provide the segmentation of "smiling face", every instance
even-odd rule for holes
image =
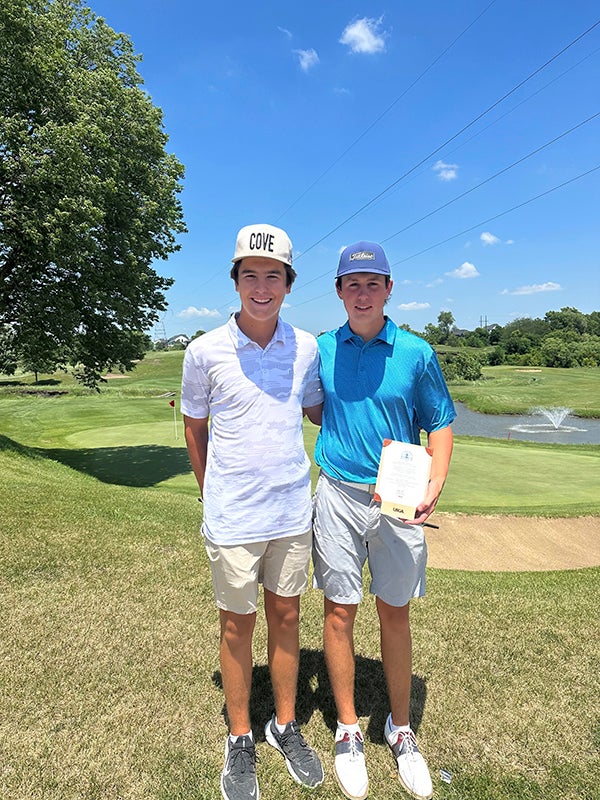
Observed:
[[[343,302],[347,313],[350,326],[353,332],[359,335],[366,341],[372,338],[380,331],[384,324],[384,317],[383,308],[392,290],[393,282],[384,275],[373,273],[362,272],[341,276],[340,285],[336,287],[338,295]]]
[[[277,260],[269,258],[252,256],[245,258],[240,262],[236,284],[236,291],[240,294],[241,310],[238,320],[239,327],[243,330],[247,327],[256,328],[270,328],[274,331],[281,306],[286,294],[289,294],[291,287],[287,285],[287,279],[285,265]]]

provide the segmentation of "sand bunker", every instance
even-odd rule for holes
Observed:
[[[430,519],[431,523],[438,525],[439,529],[425,528],[429,554],[428,567],[448,569],[494,571],[540,571],[600,566],[600,517],[583,517],[563,519],[550,519],[538,517],[495,516],[473,516],[438,512]]]

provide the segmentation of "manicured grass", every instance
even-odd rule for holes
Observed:
[[[190,491],[196,491],[185,449],[181,416],[177,414],[175,427],[173,410],[169,405],[169,398],[120,397],[91,395],[87,397],[71,396],[51,397],[0,397],[0,432],[18,443],[39,449],[42,454],[110,483],[137,486],[152,486],[179,476],[185,476],[184,483]]]
[[[0,382],[0,741],[0,798],[25,800],[217,800],[225,731],[217,651],[219,632],[206,557],[198,531],[201,512],[178,421],[177,440],[167,392],[179,390],[181,353],[160,353],[141,363],[129,378],[111,380],[100,396],[73,386],[71,378],[53,377],[36,389],[26,375]],[[600,694],[598,690],[597,598],[600,590],[600,568],[565,572],[498,574],[428,570],[428,597],[413,603],[413,724],[430,765],[438,800],[596,800],[600,779]],[[600,502],[593,484],[599,448],[458,437],[450,476],[439,507],[446,511],[561,515],[600,514]],[[373,599],[366,597],[357,620],[357,705],[365,729],[372,800],[402,796],[382,733],[387,706]],[[331,773],[335,710],[321,652],[321,594],[310,590],[303,599],[298,717],[310,742],[321,752],[327,781],[314,797],[341,798]],[[255,636],[252,717],[260,755],[258,770],[263,798],[305,798],[308,794],[291,782],[280,756],[265,744],[261,727],[272,712],[264,622],[259,620]],[[562,371],[573,385],[582,374],[587,388],[578,393],[598,396],[595,371],[551,370],[539,405],[576,405],[552,398]],[[312,453],[317,428],[305,422],[307,450]],[[20,393],[37,389],[69,393],[39,397]],[[518,385],[506,386],[506,395],[520,401]],[[439,768],[452,772],[452,784],[440,781]],[[499,382],[522,379],[495,370]]]
[[[219,635],[206,556],[197,532],[201,512],[193,496],[179,492],[108,484],[4,439],[0,450],[1,536],[0,583],[3,611],[0,624],[0,796],[16,800],[217,800],[225,729],[217,652]],[[437,798],[487,800],[593,800],[600,780],[597,615],[600,568],[557,573],[509,574],[465,573],[428,570],[428,597],[414,603],[413,723],[431,767]],[[366,737],[372,800],[402,796],[382,733],[387,704],[373,600],[365,599],[357,621],[357,702]],[[322,654],[320,593],[309,590],[302,604],[302,650],[297,717],[325,763],[326,783],[315,797],[340,797],[332,775],[334,708]],[[255,636],[252,716],[260,757],[258,771],[263,798],[306,798],[306,793],[291,782],[280,756],[265,744],[261,728],[272,711],[264,622],[259,619]],[[453,773],[451,785],[439,781],[440,767]]]
[[[600,449],[591,445],[541,445],[521,441],[516,448],[513,441],[497,441],[491,448],[489,440],[471,437],[457,437],[450,472],[440,503],[442,510],[474,514],[514,514],[528,516],[576,516],[600,513],[600,504],[595,492],[591,491],[590,479],[600,468]]]
[[[197,489],[185,450],[181,420],[177,415],[177,440],[172,409],[167,398],[119,397],[92,396],[84,397],[30,398],[0,397],[0,430],[13,441],[38,449],[40,453],[105,482],[138,487],[158,487],[163,490],[197,494]],[[444,510],[471,513],[511,513],[527,515],[568,516],[600,513],[600,495],[590,491],[590,477],[598,468],[599,448],[589,445],[548,445],[524,442],[457,437],[451,470],[440,507]],[[317,429],[306,420],[304,429],[307,452],[312,455]],[[312,476],[316,483],[317,470],[313,463]]]
[[[472,410],[484,413],[525,413],[531,408],[539,406],[572,408],[577,416],[600,418],[600,367],[568,369],[536,367],[500,366],[483,368],[484,379],[473,382],[457,382],[450,385],[451,394],[455,400],[463,402]],[[124,377],[110,379],[100,387],[103,395],[126,396],[150,396],[169,391],[180,392],[182,351],[167,352],[151,352]],[[86,395],[91,393],[77,386],[70,375],[60,372],[50,376],[41,376],[40,384],[36,386],[31,374],[10,377],[0,376],[0,393],[31,391],[65,391]]]
[[[123,391],[124,380],[109,382],[110,391],[85,395],[71,394],[52,396],[0,394],[0,433],[21,444],[40,449],[43,454],[106,482],[195,494],[197,490],[185,451],[181,418],[178,411],[174,417],[169,394],[179,377],[181,353],[157,353],[158,371],[154,377],[152,359],[137,366],[143,371],[131,394]],[[447,511],[474,513],[513,513],[527,515],[568,516],[600,513],[600,495],[590,491],[590,477],[598,467],[599,448],[591,445],[551,445],[526,442],[457,437],[451,470],[440,507]],[[312,454],[318,429],[305,420],[306,451]],[[318,472],[313,464],[313,482]]]
[[[591,490],[590,476],[595,475],[600,467],[600,448],[593,445],[557,445],[457,436],[455,442],[450,472],[438,508],[443,511],[473,514],[512,514],[528,516],[576,516],[600,514],[600,498],[597,492]],[[317,429],[306,421],[304,430],[307,452],[313,453]],[[313,462],[312,479],[316,482],[318,471]]]
[[[453,399],[464,403],[472,410],[490,414],[511,413],[526,413],[529,409],[540,406],[547,407],[570,407],[577,416],[600,418],[600,367],[594,367],[571,369],[501,366],[483,368],[484,379],[473,382],[451,383],[450,389]]]
[[[130,372],[120,373],[111,373],[109,377],[98,386],[103,395],[152,395],[169,391],[179,392],[181,384],[181,368],[183,357],[183,351],[162,351],[148,353]],[[25,393],[57,394],[63,392],[85,396],[94,396],[96,392],[80,387],[70,371],[59,371],[49,375],[40,375],[38,383],[35,383],[34,374],[18,372],[13,376],[0,376],[0,390],[3,394],[10,393],[19,395]]]

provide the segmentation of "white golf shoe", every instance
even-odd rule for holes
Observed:
[[[392,751],[397,762],[399,779],[401,784],[410,795],[419,800],[427,800],[433,796],[433,789],[429,770],[426,763],[417,746],[415,735],[413,731],[391,731],[391,715],[388,715],[385,726],[385,738]]]

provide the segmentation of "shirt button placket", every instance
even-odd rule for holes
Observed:
[[[261,350],[260,357],[260,367],[261,383],[261,387],[264,388],[267,377],[267,369],[265,365],[266,350]]]
[[[360,350],[358,365],[358,376],[361,383],[364,383],[366,379],[366,366],[365,368],[363,357],[365,350],[364,346]]]

